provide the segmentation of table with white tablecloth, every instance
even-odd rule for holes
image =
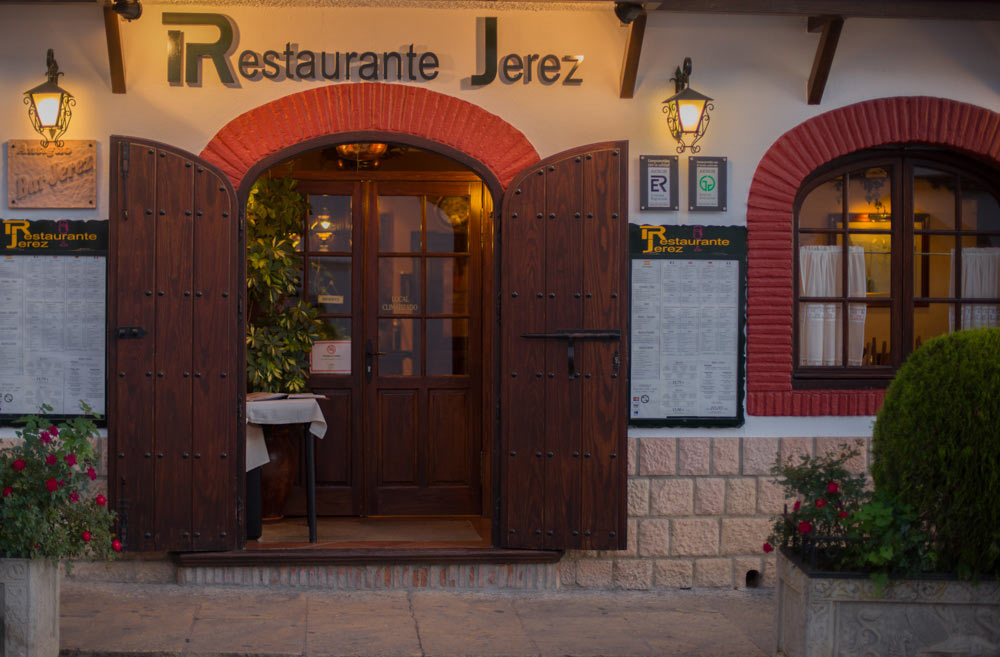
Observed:
[[[246,405],[246,468],[248,472],[254,468],[265,465],[269,461],[262,425],[308,424],[308,432],[302,431],[306,443],[307,499],[310,542],[316,542],[315,480],[314,446],[313,436],[321,438],[326,434],[327,424],[317,400],[313,398],[301,399],[287,398],[262,401],[248,401]]]

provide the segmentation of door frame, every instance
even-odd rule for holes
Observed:
[[[343,143],[366,142],[388,142],[411,146],[439,154],[461,164],[479,176],[490,196],[491,212],[483,211],[481,228],[482,242],[482,283],[481,306],[483,348],[481,425],[483,450],[488,452],[488,458],[484,458],[481,482],[482,490],[482,516],[491,519],[491,545],[500,545],[500,479],[497,475],[500,471],[500,440],[498,403],[500,396],[500,386],[495,374],[499,366],[500,351],[499,336],[497,329],[499,299],[500,263],[499,253],[501,205],[505,188],[491,169],[466,153],[432,140],[407,134],[388,131],[365,130],[333,133],[300,142],[265,157],[246,170],[235,192],[242,225],[251,188],[259,176],[272,167],[303,153]],[[245,336],[246,318],[242,317],[241,334]],[[245,547],[245,536],[239,538],[240,548]],[[241,464],[246,456],[241,453]],[[352,360],[355,351],[352,347]]]

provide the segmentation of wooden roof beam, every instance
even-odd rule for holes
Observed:
[[[821,101],[832,65],[844,21],[842,16],[826,16],[824,17],[809,17],[807,24],[807,31],[812,32],[822,31],[819,41],[807,87],[807,102],[811,105],[818,105]]]
[[[104,5],[103,13],[108,53],[112,92],[116,94],[126,94],[125,71],[123,49],[121,37],[119,16],[110,5]]]
[[[625,99],[633,98],[636,84],[638,67],[647,20],[647,15],[645,9],[629,24],[629,31],[626,43],[620,78],[620,98]]]

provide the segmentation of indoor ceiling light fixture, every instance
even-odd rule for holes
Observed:
[[[678,143],[677,152],[682,153],[686,150],[696,154],[702,149],[695,144],[704,136],[710,120],[709,111],[714,110],[713,99],[690,88],[689,82],[692,66],[691,58],[684,58],[683,66],[676,68],[675,77],[670,79],[675,81],[675,94],[664,101],[663,111],[667,116],[668,127],[671,134]]]
[[[63,74],[59,69],[52,49],[47,50],[47,82],[24,92],[24,103],[28,105],[28,115],[33,127],[42,137],[41,144],[43,148],[53,143],[60,148],[64,143],[60,138],[67,131],[72,115],[71,107],[77,103],[71,94],[58,86],[58,77]]]

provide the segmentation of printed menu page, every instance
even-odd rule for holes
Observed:
[[[53,407],[52,414],[70,415],[80,413],[81,400],[98,413],[105,413],[105,295],[106,259],[102,256],[71,256],[32,255],[0,257],[0,415],[18,415],[38,412],[43,403]]]
[[[661,226],[641,224],[630,226],[631,294],[630,420],[640,425],[737,426],[743,422],[742,369],[744,346],[742,322],[747,231],[742,227],[700,226]]]

